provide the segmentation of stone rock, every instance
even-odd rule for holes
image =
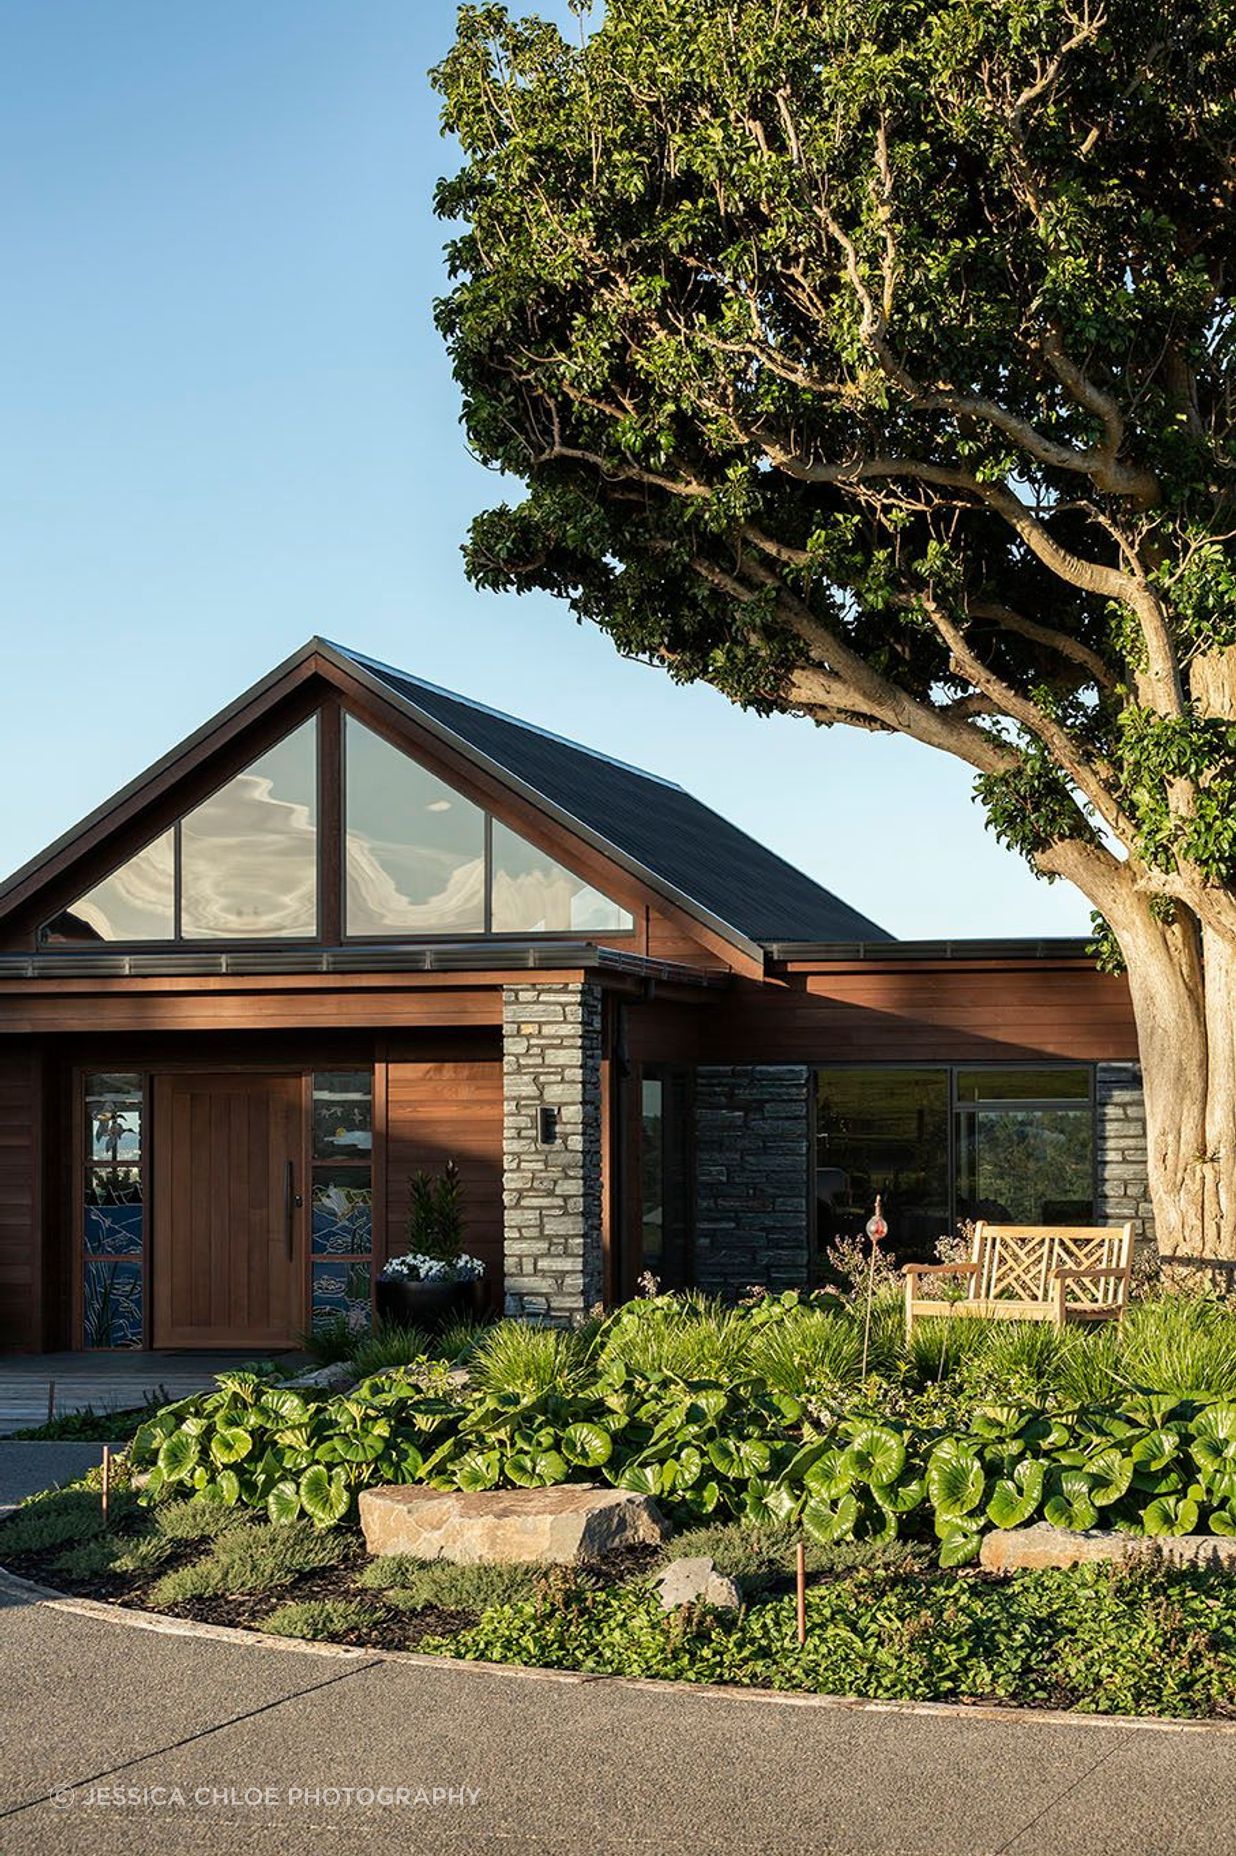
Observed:
[[[387,1485],[361,1491],[359,1499],[360,1521],[370,1554],[405,1554],[427,1560],[441,1559],[459,1563],[496,1562],[581,1563],[633,1545],[658,1544],[669,1530],[651,1498],[636,1493],[578,1484],[541,1488],[473,1492],[436,1490],[417,1485]]]
[[[307,1370],[281,1382],[283,1388],[297,1390],[320,1390],[330,1393],[334,1393],[349,1389],[358,1382],[358,1376],[350,1362],[339,1361],[331,1363],[316,1369]]]
[[[663,1608],[668,1612],[685,1604],[702,1603],[721,1609],[737,1609],[741,1603],[741,1595],[735,1580],[718,1572],[710,1556],[677,1558],[669,1563],[654,1582]]]
[[[983,1538],[979,1563],[990,1572],[1069,1567],[1077,1564],[1122,1562],[1155,1555],[1168,1563],[1236,1568],[1236,1538],[1206,1535],[1162,1536],[1152,1537],[1096,1530],[1081,1532],[1057,1529],[1043,1522],[1024,1528],[992,1531]]]

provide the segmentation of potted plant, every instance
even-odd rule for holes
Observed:
[[[460,1175],[452,1159],[437,1177],[422,1169],[411,1178],[407,1227],[409,1249],[405,1254],[389,1259],[377,1277],[377,1310],[380,1321],[429,1328],[474,1311],[484,1262],[462,1250],[463,1227]]]

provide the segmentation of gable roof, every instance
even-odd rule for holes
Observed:
[[[320,637],[312,640],[0,885],[0,917],[21,905],[123,818],[127,820],[175,780],[187,758],[211,749],[215,736],[257,717],[295,677],[318,671],[360,684],[403,717],[515,790],[704,925],[761,960],[770,944],[796,942],[891,942],[893,936],[670,781],[477,703]]]
[[[886,931],[674,783],[424,681],[336,644],[325,647],[376,681],[432,729],[519,784],[605,848],[619,853],[622,861],[722,927],[757,945],[802,940],[891,941]]]

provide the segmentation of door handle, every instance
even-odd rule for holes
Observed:
[[[288,1158],[285,1168],[285,1218],[287,1254],[290,1261],[294,1255],[295,1231],[295,1213],[303,1204],[303,1197],[295,1191],[295,1170],[293,1161]]]

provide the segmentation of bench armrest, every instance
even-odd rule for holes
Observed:
[[[959,1275],[976,1275],[980,1266],[976,1262],[956,1264],[910,1264],[903,1266],[902,1273],[905,1277]]]

